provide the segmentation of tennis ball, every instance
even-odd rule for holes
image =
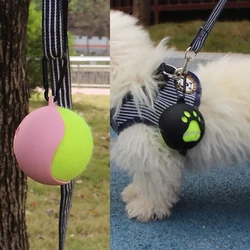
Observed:
[[[93,140],[90,128],[81,116],[68,109],[56,106],[54,103],[50,102],[48,106],[40,108],[32,112],[27,116],[23,120],[17,129],[14,138],[14,152],[19,166],[25,174],[34,180],[43,184],[52,185],[59,185],[66,184],[74,178],[81,174],[88,164],[92,155],[93,147]]]

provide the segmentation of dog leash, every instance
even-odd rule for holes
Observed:
[[[209,34],[217,20],[225,5],[227,1],[228,0],[219,0],[219,1],[213,10],[205,24],[201,27],[200,28],[197,34],[187,49],[185,55],[185,62],[182,68],[178,69],[177,69],[176,73],[181,76],[186,70],[188,62],[194,60],[196,56],[199,52],[203,46]],[[189,51],[192,51],[196,54],[192,57],[187,55]]]
[[[43,61],[43,75],[44,79],[43,81],[45,90],[44,95],[45,99],[48,100],[48,93],[49,89],[47,64],[49,64],[50,72],[49,76],[52,90],[52,95],[56,98],[54,99],[58,106],[72,109],[71,83],[70,72],[70,64],[68,46],[68,38],[67,34],[68,24],[68,0],[43,0],[42,19],[43,54],[44,52]],[[59,219],[59,250],[63,250],[65,242],[67,223],[71,206],[74,187],[73,180],[67,184],[61,186],[61,195]]]

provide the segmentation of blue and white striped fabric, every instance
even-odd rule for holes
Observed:
[[[50,77],[52,93],[56,100],[56,105],[66,108],[72,109],[71,81],[69,57],[67,27],[68,29],[68,8],[69,0],[42,0],[43,6],[42,12],[43,16],[42,29],[43,41],[44,60],[50,63]],[[71,208],[74,188],[74,182],[73,180],[68,183],[60,186],[61,193],[61,197],[59,217],[59,250],[63,250],[64,248],[66,235],[67,225],[69,214]],[[66,65],[66,71],[62,70]]]
[[[164,79],[166,83],[164,85],[160,86],[154,103],[154,108],[143,105],[138,109],[132,97],[129,93],[123,100],[123,104],[118,113],[119,114],[114,114],[115,112],[111,110],[111,126],[118,135],[121,131],[130,126],[137,123],[143,123],[152,126],[158,126],[158,122],[161,115],[165,109],[177,103],[177,99],[180,97],[183,97],[183,80],[177,83],[162,72]],[[188,72],[186,80],[186,92],[184,96],[185,102],[187,104],[198,108],[200,104],[201,93],[202,91],[200,82],[197,76],[191,72]]]
[[[228,0],[219,0],[217,4],[206,22],[203,27],[200,27],[199,31],[194,39],[190,45],[190,49],[196,53],[198,53],[201,49],[206,39],[213,27],[219,16],[225,5],[227,1]]]

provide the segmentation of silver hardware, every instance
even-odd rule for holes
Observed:
[[[187,73],[187,66],[189,62],[195,59],[196,55],[196,54],[195,52],[193,57],[189,56],[188,57],[188,52],[191,51],[191,47],[190,47],[186,50],[185,55],[185,61],[183,67],[176,69],[174,75],[174,79],[177,80],[178,80],[184,77],[182,76]]]

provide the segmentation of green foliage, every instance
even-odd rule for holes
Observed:
[[[30,87],[33,88],[37,86],[41,86],[42,80],[42,64],[41,62],[43,53],[42,42],[42,36],[41,32],[42,26],[42,12],[35,7],[37,7],[35,3],[31,2],[30,4],[29,11],[29,17],[27,29],[27,57],[28,75],[29,79]]]
[[[36,10],[41,11],[42,11],[42,7],[43,1],[41,0],[31,0],[36,6]]]
[[[27,44],[27,52],[28,56],[36,55],[41,57],[43,52],[42,51],[42,37],[41,33],[42,25],[42,13],[41,11],[36,9],[36,4],[32,2],[30,3],[29,12],[29,16],[27,32],[28,39]]]

